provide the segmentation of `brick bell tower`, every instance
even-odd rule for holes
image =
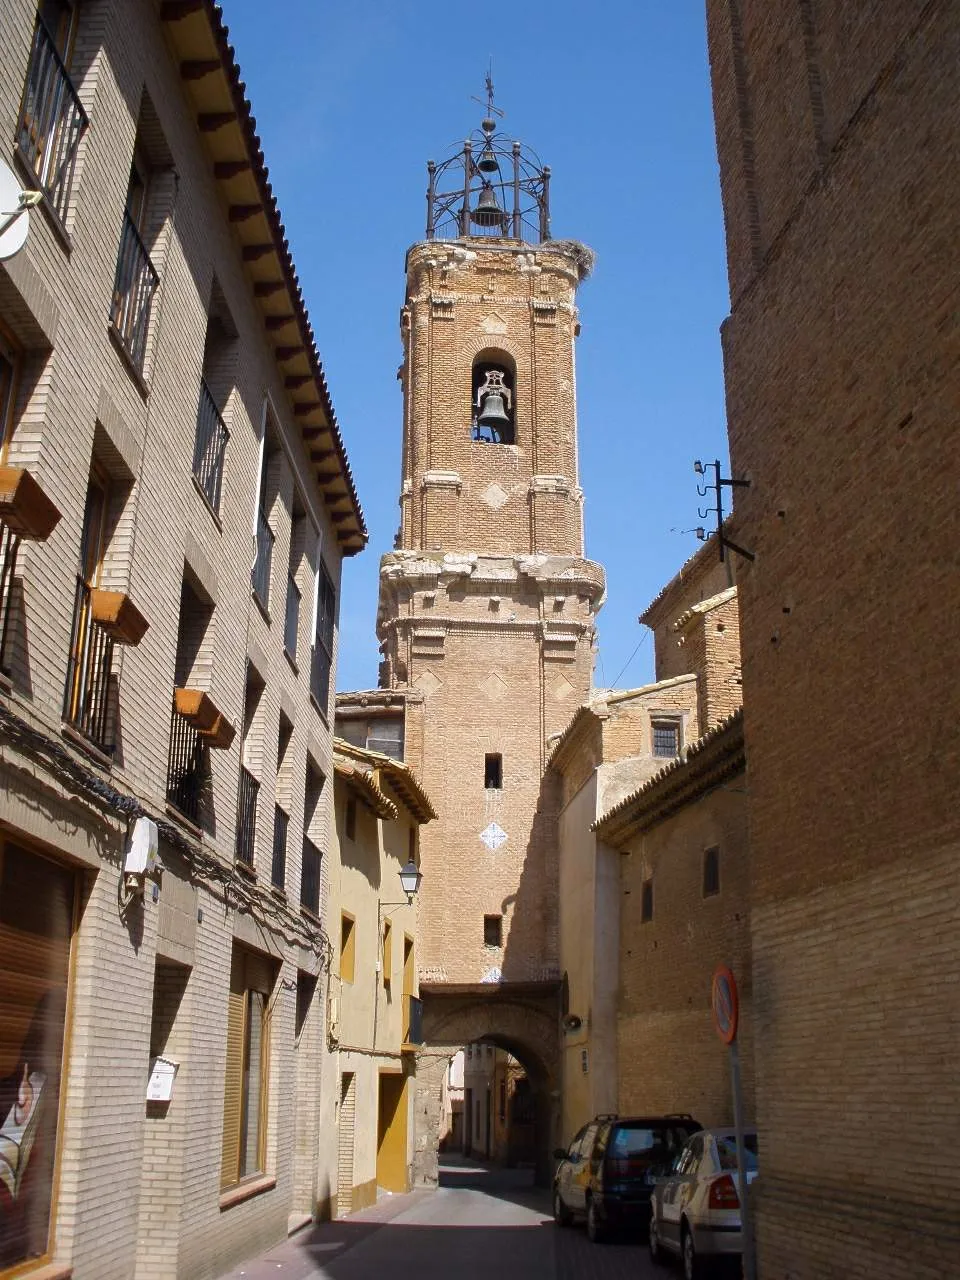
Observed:
[[[542,984],[556,1003],[558,986],[557,883],[551,806],[540,793],[548,736],[562,728],[591,689],[595,616],[605,591],[603,570],[584,558],[583,498],[578,479],[574,344],[579,328],[575,294],[592,261],[590,251],[574,241],[551,241],[549,234],[549,172],[527,149],[498,133],[488,80],[488,110],[479,132],[442,165],[429,164],[427,237],[407,251],[405,304],[401,310],[403,414],[401,523],[394,551],[381,559],[378,625],[382,687],[407,688],[423,696],[422,776],[440,816],[421,832],[420,951],[418,966],[426,1017],[445,987],[502,997],[511,983]]]

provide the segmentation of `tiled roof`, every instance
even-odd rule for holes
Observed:
[[[685,611],[673,624],[673,629],[679,631],[691,620],[696,616],[705,614],[735,598],[737,594],[737,587],[734,585],[715,595],[695,604]]]
[[[437,817],[431,801],[412,770],[404,763],[386,754],[357,746],[339,738],[334,738],[334,750],[336,755],[366,766],[372,770],[379,770],[387,777],[391,786],[420,824],[424,824]]]
[[[656,824],[727,777],[745,767],[743,736],[743,712],[741,707],[703,735],[682,755],[671,762],[592,824],[591,829],[607,843],[616,846],[631,836]]]
[[[338,758],[335,751],[334,760],[334,772],[346,782],[354,787],[371,810],[379,817],[385,819],[396,820],[399,813],[397,807],[381,789],[377,784],[374,773],[348,761]]]

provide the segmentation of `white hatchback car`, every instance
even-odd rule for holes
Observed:
[[[731,1127],[700,1130],[689,1139],[675,1161],[672,1172],[660,1181],[651,1196],[651,1215],[649,1233],[650,1252],[654,1262],[662,1262],[666,1251],[680,1255],[686,1280],[696,1280],[703,1275],[710,1258],[740,1254],[742,1250],[740,1203],[737,1187],[737,1156],[735,1134]],[[757,1133],[747,1129],[744,1133],[745,1171],[748,1184],[755,1178],[757,1171]]]

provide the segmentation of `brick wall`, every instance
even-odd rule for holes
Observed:
[[[960,27],[955,5],[939,2],[806,4],[711,0],[707,10],[733,311],[723,330],[732,471],[754,481],[737,506],[738,539],[758,556],[739,576],[750,805],[757,1038],[757,1108],[764,1154],[759,1219],[761,1272],[766,1277],[953,1275],[957,1174],[929,1179],[929,1152],[955,1139],[955,1076],[957,948],[943,950],[945,920],[958,912],[955,862],[960,842],[953,783],[958,768],[957,696],[947,667],[959,581],[953,541],[959,451],[954,425],[960,333],[956,320],[958,131],[954,128]],[[901,1153],[897,1212],[891,1214],[884,1171],[891,1149]]]
[[[329,773],[330,737],[326,716],[311,700],[309,685],[313,580],[319,554],[339,585],[341,550],[249,278],[156,5],[82,5],[72,70],[89,121],[63,229],[35,208],[27,247],[0,269],[0,320],[24,349],[24,376],[6,463],[29,467],[63,514],[48,542],[23,544],[11,688],[1,687],[0,710],[66,752],[69,768],[136,801],[172,828],[160,896],[120,918],[117,886],[126,822],[47,752],[7,738],[10,721],[3,719],[4,822],[58,856],[89,869],[78,933],[54,1257],[80,1280],[159,1280],[180,1275],[203,1280],[284,1235],[291,1212],[311,1212],[326,1175],[318,1166],[318,1097],[327,1087],[326,1043],[316,1024],[327,994],[321,978],[305,1033],[295,1040],[296,973],[319,970],[322,938],[298,913],[306,755]],[[93,456],[103,463],[117,488],[102,585],[126,591],[151,624],[140,645],[115,650],[118,715],[116,752],[109,761],[60,733],[85,495]],[[238,778],[243,734],[227,750],[211,751],[212,791],[202,836],[166,805],[167,765],[182,585],[186,575],[205,594],[210,618],[183,639],[192,659],[180,674],[210,693],[231,725],[242,725],[248,659],[263,681],[247,759],[260,784],[253,878],[234,868]],[[234,937],[273,956],[279,968],[271,1006],[267,1171],[277,1183],[230,1209],[219,1206],[219,1176],[230,955]],[[157,176],[165,216],[150,249],[161,282],[153,302],[143,380],[121,354],[106,325],[137,123],[145,121],[144,90],[155,112],[147,147],[168,153],[176,169]],[[232,382],[211,369],[228,432],[220,510],[212,512],[191,476],[199,391],[213,283],[236,331]],[[162,913],[168,899],[187,903],[174,955],[190,974],[173,1026],[172,1055],[182,1061],[172,1102],[163,1117],[145,1108],[153,1010],[162,1017],[169,971]],[[13,0],[0,14],[0,137],[15,138],[36,10],[30,0]],[[275,536],[267,614],[251,600],[250,577],[260,441],[268,400],[274,447],[267,474],[267,515]],[[293,724],[289,761],[286,903],[269,894],[280,709]],[[290,562],[301,590],[296,667],[283,656],[284,603]],[[310,831],[324,845],[332,814],[329,788],[323,789]],[[289,551],[295,512],[304,540]],[[303,1135],[313,1135],[313,1153],[302,1151]]]

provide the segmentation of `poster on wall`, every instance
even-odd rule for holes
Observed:
[[[71,936],[73,926],[75,875],[56,863],[0,837],[0,1270],[45,1256],[50,1244]]]

